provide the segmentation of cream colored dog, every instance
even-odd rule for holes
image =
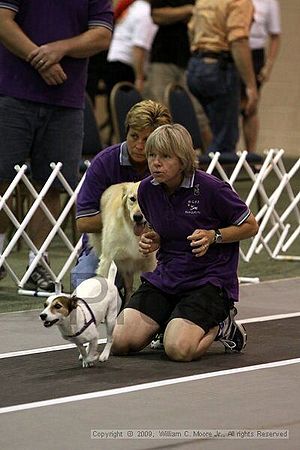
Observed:
[[[120,273],[124,280],[125,290],[125,301],[127,303],[133,291],[134,274],[145,271],[152,271],[156,265],[156,257],[154,253],[144,256],[139,251],[139,236],[143,233],[146,223],[145,219],[139,207],[137,200],[137,190],[140,183],[127,182],[113,185],[108,188],[103,194],[101,198],[101,214],[103,226],[102,233],[97,234],[95,233],[89,235],[91,243],[100,257],[100,261],[97,271],[98,276],[106,277],[112,260],[114,260]]]

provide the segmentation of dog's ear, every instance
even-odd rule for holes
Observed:
[[[69,310],[70,312],[75,309],[77,308],[78,297],[74,296],[73,295],[70,299],[69,304]]]
[[[123,185],[122,188],[122,205],[124,208],[127,200],[127,189],[125,185]]]

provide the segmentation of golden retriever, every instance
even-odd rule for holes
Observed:
[[[108,272],[111,262],[115,261],[118,269],[124,281],[125,293],[125,303],[127,303],[133,291],[134,274],[145,271],[152,271],[156,265],[156,258],[155,253],[144,256],[139,251],[139,237],[144,231],[146,222],[137,202],[137,190],[140,183],[128,182],[111,185],[103,194],[101,198],[101,214],[103,227],[101,233],[93,233],[89,234],[91,244],[95,249],[100,258],[97,274],[102,277],[107,277]]]

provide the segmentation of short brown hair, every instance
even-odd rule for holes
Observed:
[[[153,130],[158,127],[165,124],[170,124],[172,121],[170,113],[167,108],[163,105],[157,102],[150,100],[144,100],[137,103],[131,108],[127,114],[125,124],[127,134],[130,128],[140,131],[146,128],[152,128]]]
[[[145,150],[147,159],[152,152],[169,156],[177,156],[183,167],[183,172],[184,176],[191,176],[198,165],[196,153],[193,147],[192,137],[185,127],[179,124],[166,124],[168,125],[163,125],[155,129],[150,135],[147,140]]]

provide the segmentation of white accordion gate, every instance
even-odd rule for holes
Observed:
[[[70,269],[76,259],[81,246],[81,237],[75,245],[71,243],[61,225],[72,211],[75,204],[77,195],[84,179],[84,175],[75,190],[71,189],[61,172],[62,163],[51,163],[52,172],[39,194],[25,173],[28,166],[16,167],[16,176],[5,192],[0,198],[0,210],[4,211],[13,225],[15,232],[0,257],[0,268],[3,264],[9,275],[19,288],[19,294],[48,296],[46,292],[24,291],[24,286],[38,263],[41,263],[48,272],[55,283],[57,294],[61,291],[63,278]],[[240,256],[245,262],[249,262],[255,255],[265,250],[271,258],[277,259],[300,260],[300,255],[287,255],[286,253],[298,237],[300,233],[300,214],[299,210],[300,192],[294,192],[291,183],[292,178],[297,176],[300,166],[300,157],[287,173],[283,159],[284,151],[277,149],[270,149],[266,154],[263,163],[258,172],[254,171],[252,166],[246,160],[247,154],[246,150],[239,154],[239,158],[228,176],[226,170],[219,162],[220,153],[210,154],[211,161],[207,169],[208,173],[216,173],[236,190],[242,174],[250,181],[250,187],[245,195],[240,195],[253,212],[260,224],[259,232],[254,238],[250,239],[247,250],[240,248]],[[38,206],[41,207],[51,223],[53,227],[40,249],[36,248],[25,230]],[[36,256],[21,278],[17,275],[15,270],[8,262],[8,258],[21,237]],[[42,200],[56,178],[62,183],[68,199],[57,220],[53,216]],[[7,201],[16,188],[24,184],[32,196],[34,200],[20,223],[15,214],[7,205]],[[56,234],[60,237],[67,254],[65,262],[56,274],[43,257],[43,253],[47,251]],[[272,191],[265,186],[271,173],[277,182]],[[278,211],[278,203],[284,194],[286,200],[284,210]],[[258,282],[260,278],[240,278],[240,281]],[[258,209],[252,203],[259,197],[261,205]]]

